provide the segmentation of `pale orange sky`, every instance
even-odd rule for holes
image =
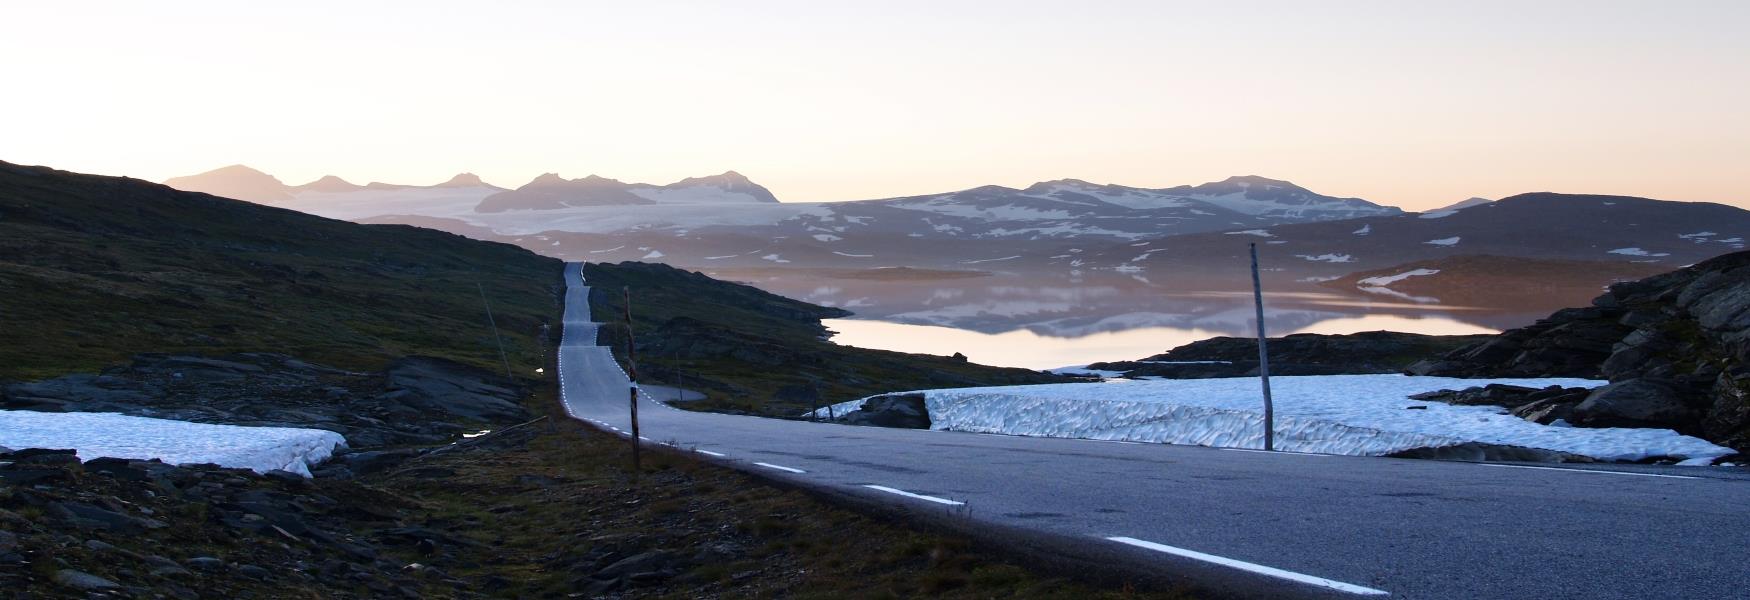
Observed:
[[[1317,191],[1423,210],[1466,198],[1548,190],[1750,203],[1750,1],[1642,1],[1441,2],[812,2],[8,2],[0,26],[6,85],[0,89],[0,160],[157,180],[243,162],[297,185],[330,173],[358,182],[435,183],[464,170],[509,187],[547,171],[659,183],[735,169],[791,201],[875,198],[1068,177],[1139,186],[1169,186],[1249,173],[1290,180]]]

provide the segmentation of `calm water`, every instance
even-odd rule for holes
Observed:
[[[992,333],[950,327],[855,319],[835,319],[823,321],[835,334],[833,342],[851,346],[916,353],[947,355],[960,352],[976,363],[1001,366],[1046,369],[1105,361],[1140,359],[1194,341],[1237,333],[1193,328],[1147,327],[1099,332],[1076,336],[1061,336],[1038,333],[1028,328]],[[1295,329],[1269,332],[1273,336],[1300,333],[1344,334],[1366,331],[1386,330],[1445,335],[1494,333],[1498,330],[1437,316],[1415,318],[1393,315],[1361,315],[1331,319]]]

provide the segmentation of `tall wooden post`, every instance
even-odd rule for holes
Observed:
[[[1256,311],[1260,372],[1264,405],[1264,450],[1273,451],[1273,405],[1269,377],[1267,341],[1256,244],[1252,243],[1250,247],[1252,280],[1254,285],[1254,295]]]
[[[623,290],[625,324],[627,329],[627,349],[629,385],[629,407],[632,451],[634,464],[634,475],[641,473],[641,441],[638,414],[637,389],[637,377],[635,353],[635,342],[631,312],[630,288],[626,286]]]

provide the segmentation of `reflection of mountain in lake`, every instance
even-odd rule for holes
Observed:
[[[1198,329],[1222,335],[1244,335],[1253,330],[1253,311],[1247,275],[1243,268],[1226,281],[1203,278],[1161,284],[1121,274],[1099,273],[1075,277],[1045,278],[995,273],[978,277],[874,280],[845,277],[834,272],[799,269],[727,269],[707,272],[714,276],[740,281],[811,302],[853,310],[857,318],[956,328],[988,333],[1024,330],[1045,336],[1073,337],[1146,328]],[[1305,283],[1290,283],[1266,289],[1267,324],[1275,331],[1293,331],[1364,316],[1393,317],[1400,330],[1445,334],[1454,322],[1474,328],[1491,330],[1520,325],[1560,307],[1588,301],[1599,289],[1589,281],[1558,289],[1513,305],[1471,306],[1408,302],[1351,288]]]

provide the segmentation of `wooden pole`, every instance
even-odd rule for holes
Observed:
[[[1252,280],[1254,285],[1254,295],[1256,312],[1261,384],[1264,404],[1264,450],[1273,451],[1273,404],[1269,376],[1267,341],[1256,244],[1252,243],[1250,247]]]
[[[627,349],[629,385],[629,405],[632,453],[634,462],[634,475],[641,473],[641,441],[638,414],[637,389],[637,377],[635,353],[635,341],[631,313],[631,302],[629,285],[623,288],[624,308],[624,316],[627,329]]]

